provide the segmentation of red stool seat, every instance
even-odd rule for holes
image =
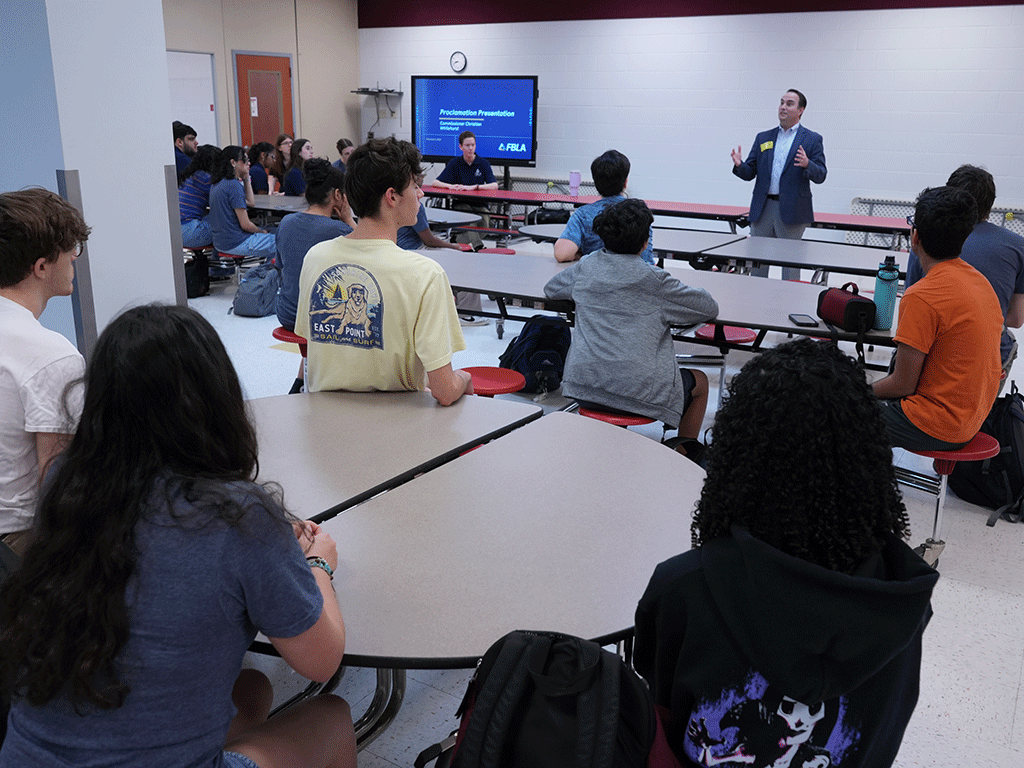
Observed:
[[[283,327],[277,327],[272,332],[273,338],[283,342],[297,344],[300,352],[303,357],[307,357],[307,339],[306,339]]]
[[[756,340],[757,335],[753,330],[745,328],[732,326],[723,326],[722,330],[726,341],[732,343],[752,343]],[[695,336],[703,339],[714,340],[716,326],[712,324],[706,324],[695,331]]]
[[[489,248],[483,248],[476,252],[480,253],[495,254],[514,255],[516,252],[512,249],[504,247],[491,247]]]
[[[653,423],[653,419],[637,415],[629,415],[617,414],[580,407],[578,410],[579,415],[605,422],[619,427],[638,426]]]
[[[947,451],[912,451],[913,453],[934,459],[933,467],[938,475],[949,475],[958,461],[978,461],[993,457],[1000,452],[1000,446],[997,440],[992,436],[979,432],[968,444],[959,450]]]
[[[500,367],[484,366],[463,368],[471,375],[475,394],[487,397],[520,391],[525,385],[525,377],[517,371]]]
[[[946,543],[941,539],[945,496],[949,477],[958,461],[980,461],[997,455],[1000,451],[999,443],[994,437],[980,432],[962,449],[947,451],[909,451],[915,454],[933,459],[933,469],[939,478],[933,478],[918,472],[900,467],[895,467],[895,474],[898,482],[932,493],[936,496],[935,516],[932,535],[915,549],[929,565],[936,566]]]

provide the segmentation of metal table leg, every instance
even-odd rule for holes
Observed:
[[[357,744],[357,750],[361,750],[371,743],[384,732],[397,715],[402,703],[406,686],[406,671],[402,669],[377,669],[377,687],[373,698],[365,713],[355,722],[354,726]]]

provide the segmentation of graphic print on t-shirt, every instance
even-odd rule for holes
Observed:
[[[338,264],[324,271],[314,283],[310,299],[310,315],[311,341],[352,346],[369,349],[383,349],[382,323],[384,307],[380,288],[375,278],[361,266],[353,264]]]
[[[856,751],[861,739],[861,728],[849,711],[845,697],[811,705],[803,704],[785,696],[757,672],[751,671],[741,686],[723,690],[717,701],[703,700],[696,704],[690,718],[685,739],[685,750],[690,760],[701,766],[730,766],[750,768],[826,768],[842,766],[845,759]]]

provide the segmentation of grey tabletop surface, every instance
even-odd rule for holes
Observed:
[[[758,237],[747,237],[706,250],[704,254],[713,259],[742,261],[811,269],[822,269],[832,272],[867,276],[874,275],[887,255],[894,255],[900,270],[900,277],[905,278],[908,254],[904,252],[859,246],[810,240],[794,240]]]
[[[343,508],[379,491],[403,481],[488,439],[540,416],[542,410],[536,405],[514,401],[465,396],[448,408],[440,406],[428,392],[327,392],[308,394],[286,395],[250,400],[247,405],[256,426],[259,445],[260,480],[272,480],[282,485],[286,507],[299,517],[308,519]]]
[[[573,414],[553,413],[325,522],[324,527],[338,543],[338,567],[334,581],[347,629],[346,663],[371,666],[418,667],[472,666],[493,642],[512,629],[546,629],[597,639],[618,635],[632,627],[636,605],[657,563],[689,548],[691,514],[705,475],[697,465],[647,437]]]

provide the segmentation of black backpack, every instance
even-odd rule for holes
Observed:
[[[1011,392],[996,400],[980,431],[997,439],[1000,445],[1000,453],[990,459],[956,464],[948,480],[949,487],[963,500],[995,510],[987,522],[992,527],[1000,517],[1011,522],[1020,522],[1024,513],[1024,397],[1018,392],[1015,382],[1011,382]]]
[[[541,315],[535,315],[525,323],[520,334],[511,340],[505,351],[499,358],[499,366],[517,371],[525,377],[526,383],[522,391],[533,393],[554,391],[560,387],[571,339],[571,333],[567,322],[559,318]]]
[[[206,249],[190,249],[193,255],[192,259],[186,262],[184,268],[187,298],[196,298],[208,295],[210,288],[209,263]]]
[[[492,645],[482,658],[457,714],[462,718],[452,754],[439,744],[427,749],[415,761],[417,768],[436,758],[441,766],[449,757],[453,768],[629,768],[636,766],[679,766],[665,738],[650,692],[633,670],[619,656],[590,641],[561,633],[513,631]]]

